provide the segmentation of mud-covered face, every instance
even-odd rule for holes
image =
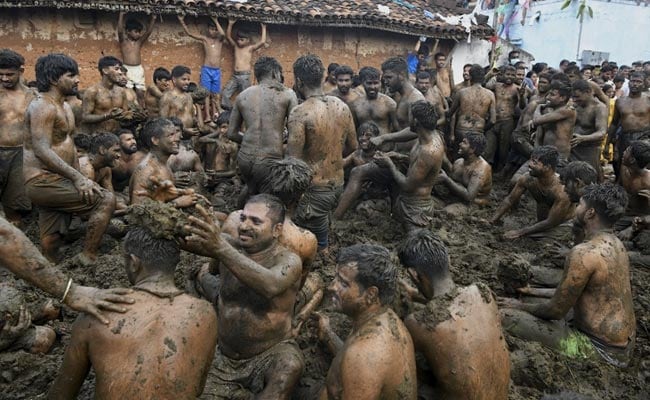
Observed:
[[[277,224],[274,225],[269,213],[269,207],[263,203],[247,203],[241,213],[238,229],[238,239],[239,245],[249,253],[256,253],[269,247],[276,239]]]
[[[424,78],[422,79],[418,79],[415,84],[415,87],[424,95],[427,93],[431,86],[431,83],[429,78]]]
[[[56,82],[56,85],[63,96],[76,96],[78,92],[79,79],[79,75],[71,72],[67,72],[60,76]]]
[[[171,124],[167,125],[163,128],[163,133],[160,138],[157,139],[158,143],[157,144],[158,148],[165,154],[178,154],[181,135],[175,125]],[[153,139],[156,140],[156,138]]]
[[[536,177],[542,177],[547,167],[546,165],[542,163],[539,159],[535,157],[531,157],[530,161],[529,162],[529,172],[531,176]]]
[[[335,309],[349,316],[353,317],[359,314],[365,307],[364,294],[365,290],[357,283],[356,278],[358,272],[356,262],[351,262],[346,264],[338,265],[334,279],[328,288],[332,295],[332,302]]]
[[[515,77],[516,75],[515,81],[517,85],[521,85],[523,82],[525,77],[526,71],[525,69],[518,69],[517,68]]]
[[[191,81],[191,78],[189,73],[185,73],[179,77],[173,77],[172,80],[176,88],[184,92],[187,92],[189,85]]]
[[[370,141],[370,139],[376,136],[370,129],[366,129],[359,134],[358,138],[359,148],[363,150],[369,150],[373,147]]]
[[[226,134],[228,130],[229,124],[230,123],[224,123],[220,125],[219,125],[218,129],[219,135],[223,135],[222,136]]]
[[[350,90],[352,85],[352,76],[348,74],[341,74],[337,76],[336,81],[337,87],[340,93],[345,94],[349,93]]]
[[[137,143],[135,139],[134,135],[129,133],[130,134],[123,134],[119,136],[120,143],[119,143],[121,151],[122,151],[126,154],[134,154],[137,150]]]
[[[634,76],[628,81],[628,85],[630,93],[638,93],[644,90],[644,79],[640,77],[636,76]]]
[[[584,199],[580,198],[578,205],[575,210],[574,225],[580,228],[584,228],[586,224],[586,217],[587,213],[590,209]]]
[[[163,92],[169,89],[170,85],[170,81],[169,80],[165,78],[162,78],[155,81],[155,83],[156,87],[162,92]]]
[[[0,71],[0,83],[4,89],[12,89],[16,87],[20,81],[21,76],[24,68],[16,69],[10,69],[2,68]]]
[[[381,88],[381,83],[379,79],[369,79],[365,81],[364,80],[363,85],[366,95],[367,99],[373,100],[377,98],[380,90]]]
[[[580,181],[571,179],[572,180],[562,181],[564,187],[564,191],[568,196],[571,202],[578,203],[581,197],[584,186]]]
[[[463,138],[463,140],[459,143],[459,147],[458,154],[462,157],[471,155],[473,152],[470,144],[467,139],[468,138]]]
[[[539,78],[538,83],[538,91],[541,93],[546,93],[549,91],[550,87],[550,83],[548,79],[544,78]]]
[[[562,97],[557,89],[552,89],[547,93],[546,98],[546,99],[550,106],[555,107],[563,104],[567,101],[566,100],[563,96]]]
[[[573,92],[572,99],[574,103],[580,106],[582,106],[586,105],[592,96],[592,93],[587,91],[585,92],[578,90],[574,90]]]
[[[121,158],[121,150],[120,145],[121,144],[117,143],[112,146],[109,149],[105,150],[105,164],[110,167],[114,168],[118,166],[119,159]]]
[[[516,72],[511,70],[508,70],[503,73],[503,83],[507,84],[505,85],[509,85],[511,84],[515,81],[516,77]]]
[[[382,79],[386,87],[389,91],[394,93],[401,91],[402,87],[402,76],[397,71],[387,70],[383,72]]]

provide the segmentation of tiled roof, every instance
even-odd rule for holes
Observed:
[[[37,7],[79,9],[109,11],[136,11],[166,14],[177,14],[182,12],[194,15],[215,15],[245,20],[277,24],[330,27],[358,27],[439,38],[466,38],[467,34],[462,26],[449,24],[434,16],[440,14],[445,17],[464,14],[469,11],[456,7],[455,0],[320,0],[312,1],[300,0],[112,0],[0,0],[0,8],[18,8]],[[492,29],[486,25],[472,25],[472,35],[482,38],[492,35]]]

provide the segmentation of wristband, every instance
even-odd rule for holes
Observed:
[[[71,277],[68,281],[67,286],[63,295],[60,301],[61,303],[65,303],[64,302],[70,290],[72,283],[72,279]]]

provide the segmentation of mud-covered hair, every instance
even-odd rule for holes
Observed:
[[[101,147],[103,147],[108,150],[111,146],[119,144],[119,138],[115,134],[107,132],[102,132],[97,134],[96,134],[91,138],[90,147],[89,151],[93,154],[98,154]]]
[[[369,80],[380,80],[381,78],[381,72],[377,69],[373,67],[369,67],[368,66],[361,68],[359,72],[359,78],[362,83]]]
[[[254,65],[254,75],[258,82],[261,78],[269,76],[275,71],[282,72],[282,67],[280,63],[275,58],[266,56],[262,56],[257,59]]]
[[[548,73],[549,72],[545,72],[543,73],[539,73],[538,76],[538,80],[540,79],[544,79],[548,81],[550,83],[552,80],[552,74]]]
[[[340,65],[337,63],[330,63],[327,68],[328,75],[334,72]]]
[[[568,75],[571,74],[579,74],[580,72],[580,68],[576,65],[571,65],[567,67],[566,67],[564,71],[564,73]]]
[[[577,181],[578,179],[586,185],[592,184],[597,182],[598,178],[598,174],[596,170],[588,163],[583,161],[574,161],[567,164],[560,172],[561,181],[566,182]]]
[[[124,253],[137,256],[145,266],[149,269],[159,270],[169,274],[173,274],[177,265],[180,261],[180,249],[178,245],[175,241],[162,238],[156,238],[148,228],[137,226],[128,231],[123,241]]]
[[[364,132],[369,131],[371,132],[373,136],[378,136],[380,133],[379,128],[375,123],[371,121],[367,121],[360,125],[357,130],[357,136],[361,135]]]
[[[559,154],[556,146],[546,145],[538,147],[534,148],[532,152],[530,157],[531,159],[535,158],[539,161],[546,166],[550,166],[554,171],[558,165],[559,159]]]
[[[646,168],[647,165],[650,164],[650,144],[646,141],[640,140],[632,141],[629,146],[631,154],[634,158],[638,167],[642,168]]]
[[[418,71],[416,75],[416,82],[418,82],[422,80],[423,79],[430,79],[431,81],[431,75],[429,72],[425,71]]]
[[[224,112],[220,113],[216,121],[217,126],[220,126],[224,124],[229,124],[230,117],[231,115],[230,111],[222,111]]]
[[[155,82],[162,79],[171,80],[172,77],[170,71],[163,67],[159,67],[154,70],[153,77],[153,81]]]
[[[433,282],[437,278],[443,277],[449,274],[449,257],[447,248],[441,238],[430,231],[426,229],[418,229],[408,234],[406,238],[399,243],[397,251],[399,259],[403,266],[409,268],[413,268],[420,274]]]
[[[424,100],[420,100],[411,104],[411,110],[413,117],[417,119],[420,124],[426,129],[432,130],[436,128],[438,117],[435,110],[434,106],[428,102]]]
[[[571,96],[571,92],[572,88],[570,83],[566,83],[559,80],[554,79],[551,83],[550,88],[550,90],[557,90],[560,96],[568,100]]]
[[[643,79],[647,78],[647,74],[643,72],[640,72],[637,71],[630,73],[629,77],[632,78],[639,78]]]
[[[149,120],[145,123],[140,134],[140,138],[144,147],[151,149],[152,147],[152,140],[154,137],[159,138],[163,135],[163,129],[167,126],[174,126],[174,123],[170,119],[161,117],[157,117]]]
[[[591,85],[586,80],[580,79],[573,82],[572,86],[572,90],[575,91],[579,91],[585,93],[591,93],[592,91]]]
[[[371,287],[377,287],[378,291],[378,297],[382,305],[390,304],[393,300],[397,289],[397,269],[393,262],[390,252],[384,247],[379,245],[365,244],[359,244],[347,247],[341,249],[337,261],[339,265],[351,263],[356,263],[357,272],[356,281],[365,290]]]
[[[473,149],[475,154],[477,157],[482,155],[484,150],[486,146],[486,139],[484,134],[476,133],[469,133],[465,135],[465,137],[469,145]]]
[[[286,207],[278,197],[270,194],[262,193],[263,194],[258,194],[251,197],[247,200],[246,204],[263,204],[269,209],[267,214],[270,218],[274,226],[279,223],[283,223],[285,218],[286,211]]]
[[[290,206],[297,203],[302,195],[310,185],[313,175],[313,171],[304,161],[291,157],[277,160],[269,159],[262,161],[262,166],[266,173],[265,177],[259,184],[259,192],[278,197],[286,207]]]
[[[14,51],[10,49],[0,49],[0,69],[4,69],[17,70],[24,66],[25,61],[23,56]]]
[[[570,79],[567,74],[566,74],[562,72],[557,72],[552,74],[550,79],[549,82],[558,81],[559,81],[567,85],[571,85],[571,83]]]
[[[485,73],[486,75],[484,68],[478,64],[473,64],[469,70],[470,82],[474,84],[478,83],[482,84],[484,82],[485,78]]]
[[[87,152],[90,150],[91,146],[92,138],[91,136],[87,134],[80,133],[75,135],[74,136],[73,140],[76,148],[79,149],[83,150]]]
[[[628,201],[628,195],[621,185],[610,183],[604,183],[602,184],[594,184],[587,186],[584,190],[582,197],[587,206],[594,209],[598,215],[600,220],[608,226],[611,226],[622,217],[625,213]]]
[[[514,66],[510,65],[505,65],[507,66],[503,66],[500,72],[501,74],[505,74],[507,72],[516,72],[516,68]]]
[[[403,57],[393,57],[389,58],[381,64],[381,71],[393,71],[401,74],[406,77],[408,74],[408,65],[406,61]]]
[[[39,92],[46,92],[50,90],[52,83],[67,73],[71,73],[74,75],[79,75],[79,70],[77,62],[72,58],[60,53],[52,53],[39,57],[35,66],[35,72],[37,84],[37,88]]]
[[[189,67],[181,65],[177,65],[172,69],[171,74],[172,78],[178,78],[184,75],[185,74],[191,74],[191,71]]]
[[[320,86],[324,71],[324,67],[319,57],[313,54],[308,54],[300,57],[293,63],[293,69],[294,77],[299,80],[305,85],[310,88],[312,88]]]
[[[144,29],[144,25],[139,21],[138,20],[133,18],[130,18],[125,21],[125,30],[128,31],[134,30],[141,31]]]
[[[98,61],[98,69],[101,74],[104,68],[116,66],[116,65],[121,67],[124,63],[119,59],[113,56],[103,56],[105,57],[101,57]]]
[[[335,78],[338,78],[339,75],[349,75],[352,77],[354,74],[354,72],[350,66],[344,65],[340,65],[342,66],[337,67],[334,73]]]

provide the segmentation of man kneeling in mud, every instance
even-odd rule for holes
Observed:
[[[285,207],[277,197],[261,194],[250,198],[241,212],[236,238],[224,233],[201,206],[196,207],[202,215],[202,219],[190,217],[191,225],[185,226],[189,235],[185,239],[186,250],[219,260],[219,270],[221,281],[217,303],[219,329],[217,353],[208,378],[208,387],[214,388],[213,398],[234,400],[255,398],[289,399],[302,373],[304,366],[303,356],[297,344],[291,337],[292,320],[297,293],[301,282],[302,264],[299,257],[279,242],[285,216]]]
[[[410,152],[408,170],[406,175],[399,171],[388,154],[377,152],[374,157],[375,161],[379,166],[388,168],[399,190],[399,195],[394,205],[394,213],[407,231],[430,226],[434,207],[431,191],[442,165],[445,154],[445,147],[444,140],[440,133],[436,131],[437,118],[433,105],[423,100],[411,103],[411,124],[410,128],[396,133],[378,136],[372,139],[373,143],[378,146],[386,142],[394,141],[399,142],[418,138]]]
[[[450,275],[448,250],[440,238],[428,230],[422,229],[413,232],[400,244],[398,254],[401,262],[417,286],[408,290],[413,300],[421,300],[425,305],[416,304],[414,312],[406,317],[404,321],[413,339],[416,349],[425,355],[435,379],[436,398],[453,399],[478,399],[507,400],[510,375],[510,361],[500,322],[496,303],[488,287],[481,284],[464,287],[456,286]]]
[[[586,241],[573,247],[567,257],[562,278],[550,300],[540,304],[528,304],[512,299],[501,299],[501,305],[509,308],[502,309],[502,322],[505,329],[513,335],[525,339],[539,342],[569,357],[591,357],[597,354],[614,366],[623,367],[628,365],[634,348],[636,325],[632,299],[628,256],[623,243],[612,233],[612,226],[624,214],[627,203],[627,195],[622,187],[608,183],[586,187],[576,211],[576,223],[584,229]],[[566,321],[565,316],[573,308],[573,319]]]
[[[490,221],[491,225],[497,223],[510,208],[515,205],[526,191],[535,199],[537,208],[537,222],[531,226],[509,231],[504,234],[505,239],[515,239],[525,236],[540,238],[560,237],[564,238],[570,236],[570,224],[562,224],[572,218],[574,209],[556,171],[559,160],[559,154],[556,147],[545,145],[534,149],[530,158],[529,171],[520,177],[509,195],[505,198],[493,217]]]
[[[62,367],[48,394],[49,399],[72,399],[76,397],[92,365],[96,375],[95,397],[101,399],[141,399],[164,398],[185,399],[194,398],[201,394],[213,356],[217,337],[217,320],[214,310],[208,302],[187,295],[174,285],[174,271],[180,259],[180,251],[175,241],[156,238],[147,228],[137,227],[127,233],[124,241],[125,269],[133,290],[130,296],[136,301],[125,315],[109,312],[104,314],[109,320],[111,330],[92,316],[81,314],[73,325],[70,344],[66,350]]]
[[[333,292],[333,302],[335,307],[352,319],[352,330],[344,343],[332,330],[327,316],[319,314],[319,337],[335,355],[326,378],[326,385],[319,399],[362,399],[415,400],[417,396],[416,369],[413,343],[405,326],[396,314],[389,308],[397,289],[397,270],[387,249],[381,246],[365,244],[343,248],[340,252],[335,277],[329,289]]]

